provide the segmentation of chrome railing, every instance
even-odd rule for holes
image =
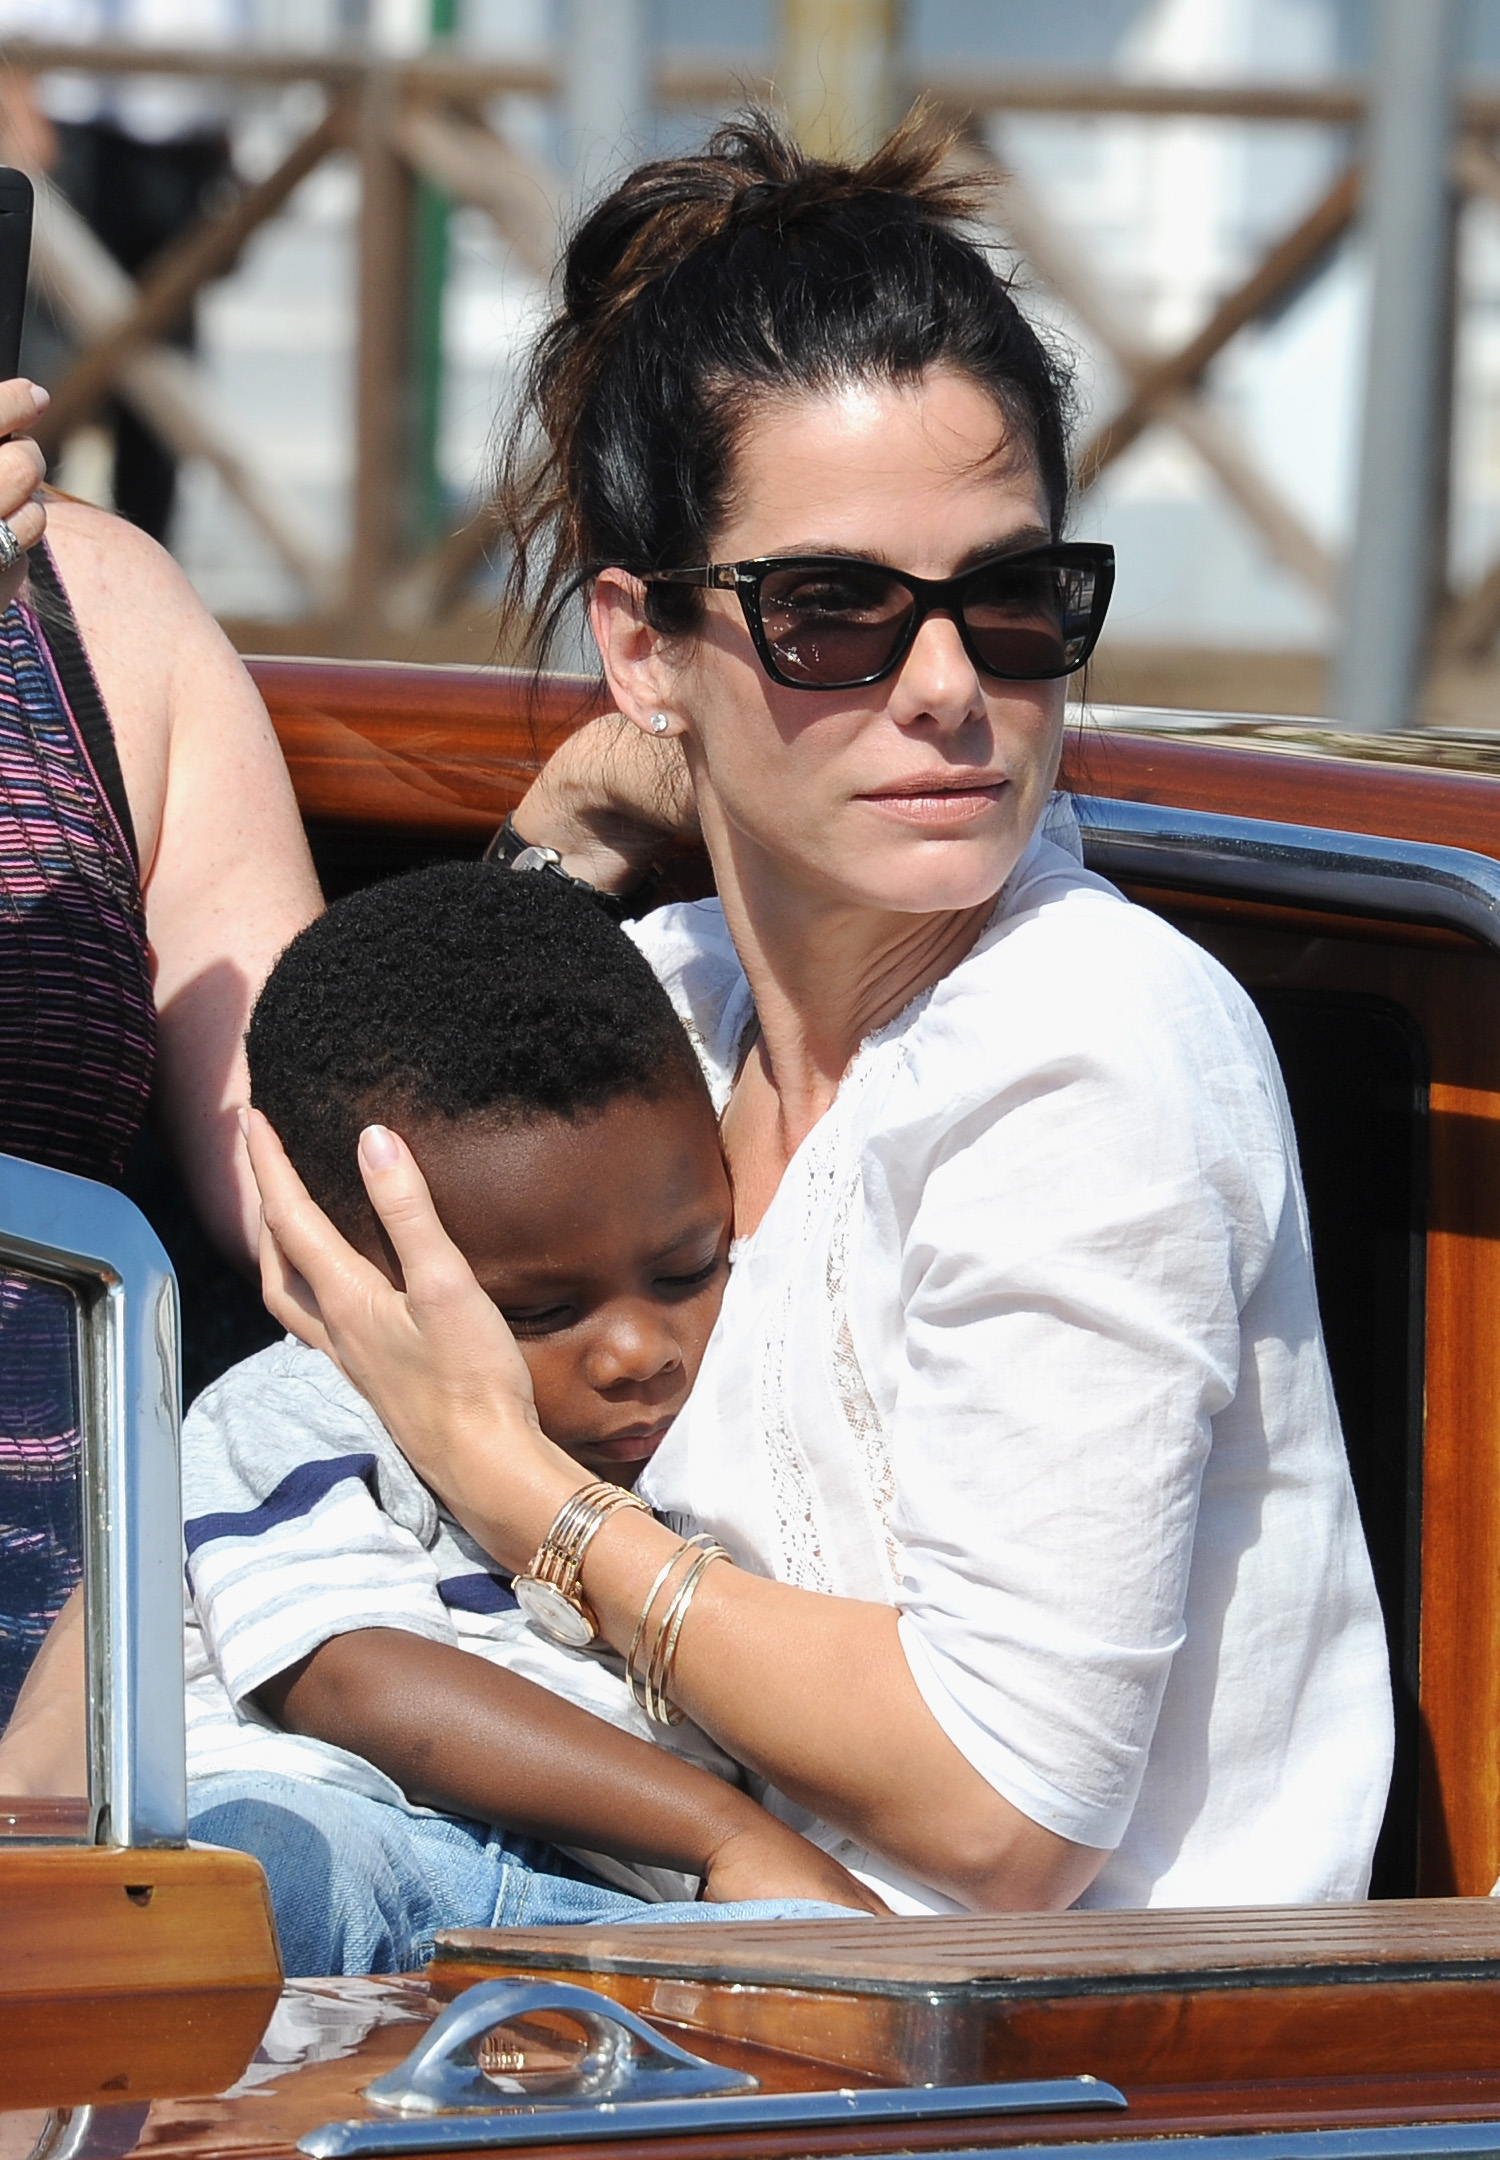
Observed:
[[[0,1266],[65,1288],[73,1301],[81,1451],[80,1485],[87,1640],[91,1819],[96,1840],[125,1847],[183,1844],[187,1830],[179,1436],[180,1373],[177,1287],[168,1258],[143,1215],[120,1192],[75,1176],[0,1154]]]
[[[1372,916],[1458,930],[1500,951],[1500,862],[1465,850],[1398,839],[1290,825],[1115,799],[1078,796],[1073,798],[1088,866],[1110,878]]]

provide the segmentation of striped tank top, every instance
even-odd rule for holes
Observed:
[[[146,1111],[155,1047],[155,1017],[133,828],[109,720],[55,567],[44,545],[31,554],[31,594],[0,616],[0,1151],[100,1180],[116,1180]],[[80,1574],[79,1424],[70,1303],[64,1291],[22,1275],[0,1270],[0,1725],[5,1721],[42,1635]]]

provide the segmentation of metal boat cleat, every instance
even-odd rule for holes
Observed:
[[[493,2112],[507,2103],[538,2107],[656,2100],[753,2091],[759,2082],[750,2075],[699,2058],[656,2033],[641,2018],[585,1988],[562,1983],[503,1980],[471,1985],[444,2011],[402,2063],[366,2088],[366,2097],[382,2109],[402,2116]],[[564,2013],[584,2028],[588,2044],[576,2063],[520,2079],[525,2050],[486,2050],[485,2043],[495,2030],[541,2011]]]

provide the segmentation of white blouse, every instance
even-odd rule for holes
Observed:
[[[1325,1361],[1292,1124],[1272,1049],[1246,994],[1208,954],[1038,835],[966,960],[865,1043],[736,1261],[695,1388],[641,1482],[647,1498],[681,1527],[710,1529],[745,1567],[811,1590],[894,1603],[915,1683],[941,1727],[994,1788],[1034,1821],[1110,1855],[1083,1904],[1125,1906],[1326,1901],[1363,1896],[1390,1775],[1391,1719],[1387,1651]],[[663,908],[634,932],[694,1036],[717,1103],[726,1101],[753,1009],[718,903]],[[772,1793],[768,1801],[907,1911],[954,1909]]]

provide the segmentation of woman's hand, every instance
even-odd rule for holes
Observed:
[[[516,828],[529,843],[556,848],[566,871],[607,892],[627,892],[644,878],[668,842],[698,837],[698,821],[691,780],[677,739],[652,739],[616,713],[589,722],[566,739],[541,772],[513,815]]]
[[[253,1109],[245,1114],[245,1137],[262,1202],[261,1266],[264,1301],[274,1317],[307,1344],[325,1352],[368,1399],[415,1468],[503,1565],[521,1567],[529,1560],[563,1501],[585,1481],[576,1464],[546,1439],[537,1421],[530,1376],[506,1323],[441,1225],[418,1165],[399,1136],[373,1125],[360,1138],[360,1170],[402,1269],[400,1290],[350,1246],[311,1199],[267,1120]]]
[[[1105,1859],[1033,1823],[988,1785],[940,1728],[913,1681],[893,1608],[801,1590],[722,1565],[704,1577],[673,1671],[673,1699],[734,1757],[868,1849],[976,1910],[1043,1910],[1072,1903]],[[268,1309],[303,1341],[327,1352],[373,1405],[410,1461],[487,1551],[508,1568],[524,1568],[583,1474],[539,1429],[527,1372],[507,1327],[443,1229],[413,1157],[396,1135],[370,1127],[360,1140],[361,1174],[402,1269],[402,1291],[353,1250],[311,1201],[264,1117],[248,1112],[246,1134],[263,1204],[262,1277]],[[637,1510],[616,1510],[589,1548],[586,1588],[607,1638],[623,1653],[663,1563],[683,1548],[674,1532]],[[707,1870],[716,1895],[851,1895],[828,1887],[833,1863],[809,1849],[796,1868],[814,1870],[822,1887],[788,1891],[787,1856],[778,1841],[773,1873],[760,1874],[755,1843],[724,1849]]]
[[[0,383],[0,486],[0,518],[7,523],[22,550],[30,550],[43,538],[47,516],[36,494],[45,476],[45,461],[35,443],[23,433],[50,403],[48,391],[23,377]],[[0,611],[10,606],[26,579],[24,558],[0,575]]]

